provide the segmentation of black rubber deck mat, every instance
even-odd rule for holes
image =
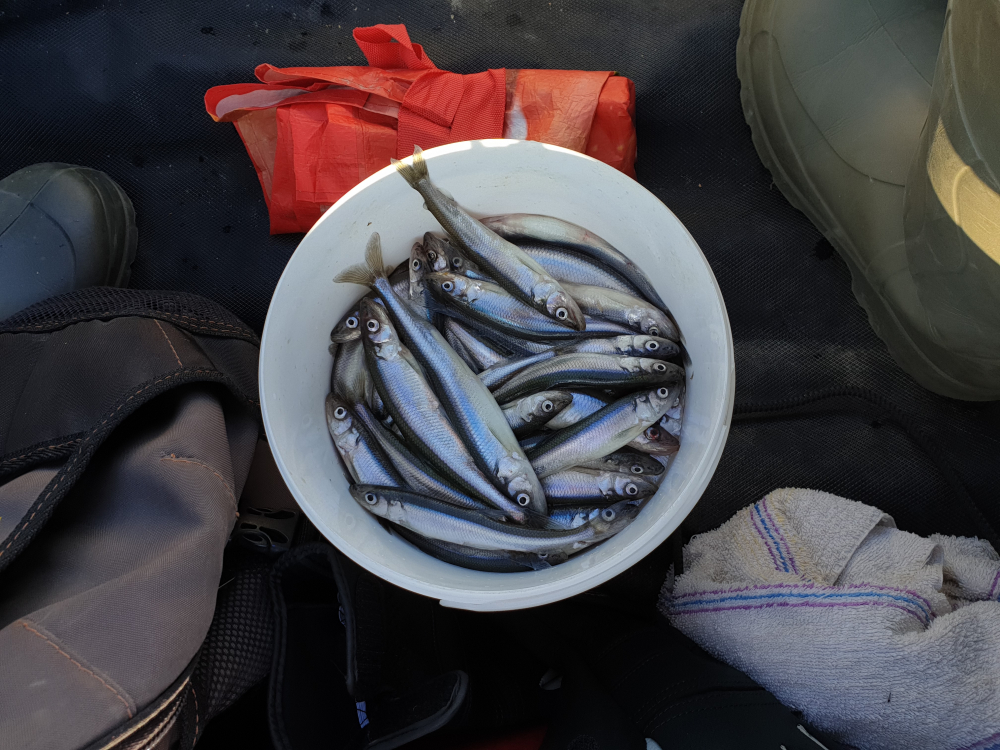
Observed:
[[[46,159],[71,162],[106,170],[135,201],[140,241],[132,278],[134,288],[192,291],[219,301],[259,332],[274,285],[300,236],[269,236],[266,209],[253,168],[232,125],[211,122],[201,100],[211,85],[252,81],[254,66],[265,61],[279,66],[364,64],[350,33],[355,26],[402,22],[440,68],[466,73],[497,67],[617,70],[637,83],[638,179],[679,216],[707,254],[725,296],[736,342],[738,415],[719,472],[685,526],[687,534],[709,529],[774,487],[796,485],[831,491],[881,507],[908,531],[977,534],[995,540],[1000,523],[1000,406],[954,402],[923,391],[892,362],[851,292],[848,269],[814,227],[785,201],[758,160],[741,112],[735,62],[740,0],[552,0],[391,0],[387,2],[283,0],[84,2],[8,0],[0,16],[4,105],[0,110],[0,174]]]

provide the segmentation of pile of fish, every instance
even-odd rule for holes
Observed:
[[[337,275],[336,281],[367,286],[371,291],[333,328],[331,351],[335,358],[326,415],[332,439],[352,479],[352,495],[363,508],[390,523],[393,531],[425,552],[456,565],[495,573],[546,568],[619,532],[637,517],[645,500],[654,494],[679,441],[685,379],[677,327],[645,274],[622,253],[584,228],[548,216],[520,214],[477,220],[431,182],[419,148],[410,163],[396,162],[397,170],[423,198],[426,206],[448,235],[444,239],[428,233],[412,248],[408,263],[391,272],[384,266],[379,235],[370,236],[364,262]]]

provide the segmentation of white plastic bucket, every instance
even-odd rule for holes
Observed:
[[[630,527],[602,544],[548,570],[501,574],[471,571],[436,560],[385,529],[350,497],[345,474],[325,425],[324,400],[330,389],[332,359],[328,352],[330,330],[365,291],[362,287],[333,283],[334,276],[346,266],[360,262],[370,233],[379,231],[387,264],[406,261],[411,247],[427,231],[442,231],[415,191],[389,166],[367,179],[338,201],[301,241],[277,285],[264,328],[260,360],[261,403],[267,435],[279,469],[299,505],[323,535],[358,564],[391,583],[439,600],[447,606],[486,611],[524,608],[553,602],[586,591],[630,567],[669,536],[698,501],[716,468],[728,434],[734,399],[734,355],[728,319],[716,280],[699,247],[680,221],[651,193],[616,169],[576,152],[535,142],[491,140],[451,144],[425,151],[432,180],[477,216],[519,212],[547,214],[587,227],[625,253],[646,271],[678,322],[687,352],[687,401],[680,449],[659,489]]]

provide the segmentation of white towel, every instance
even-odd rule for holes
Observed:
[[[1000,559],[990,544],[982,540],[935,535],[927,539],[895,528],[894,520],[876,508],[815,490],[781,489],[740,512],[716,530],[692,538],[684,550],[684,573],[665,582],[660,607],[672,624],[714,655],[747,673],[787,705],[803,712],[808,721],[843,742],[862,749],[1000,750]]]

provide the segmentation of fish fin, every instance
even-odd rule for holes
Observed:
[[[395,159],[391,160],[399,172],[408,183],[412,187],[416,188],[418,183],[422,180],[428,180],[429,174],[420,147],[415,145],[412,160],[412,165],[406,163]]]
[[[386,277],[386,270],[383,263],[381,250],[380,237],[376,231],[371,236],[366,247],[365,258],[365,263],[357,264],[350,267],[339,273],[333,280],[337,283],[352,283],[372,287],[377,279]]]

